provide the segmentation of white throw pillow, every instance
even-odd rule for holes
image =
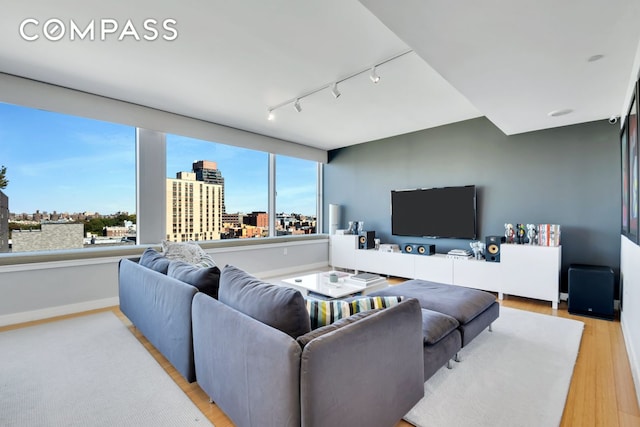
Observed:
[[[168,259],[174,260],[175,259],[183,261],[201,267],[213,267],[217,265],[210,255],[205,252],[196,242],[174,242],[163,240],[162,243],[162,247],[163,255]]]

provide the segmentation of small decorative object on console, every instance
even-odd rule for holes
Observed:
[[[523,244],[525,243],[525,239],[526,233],[524,224],[517,224],[516,227],[517,239],[517,243],[519,244]]]
[[[483,242],[479,241],[472,241],[474,242],[470,242],[470,246],[473,252],[475,259],[480,260],[484,259],[484,253],[486,245]]]
[[[505,243],[513,243],[514,241],[515,232],[513,226],[514,225],[510,223],[506,223],[504,224],[505,230],[505,239],[506,239]]]
[[[354,221],[349,221],[348,224],[348,229],[346,233],[351,235],[356,234],[356,225]]]
[[[527,231],[528,243],[531,245],[535,245],[538,243],[537,240],[537,226],[534,224],[528,224],[526,225]]]

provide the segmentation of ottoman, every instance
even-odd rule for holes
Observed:
[[[444,365],[451,367],[450,363],[451,359],[457,359],[457,354],[462,346],[461,334],[458,328],[460,323],[452,317],[447,315],[423,308],[422,315],[424,379],[425,382]]]
[[[403,296],[418,299],[422,308],[440,313],[454,318],[460,324],[457,328],[461,333],[462,348],[470,342],[481,332],[499,317],[499,305],[494,295],[484,291],[452,285],[414,279],[395,286],[391,286],[383,290],[372,293],[371,296]]]

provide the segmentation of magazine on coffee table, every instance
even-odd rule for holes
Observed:
[[[378,275],[370,273],[360,273],[350,277],[349,279],[356,282],[364,283],[364,284],[380,280],[382,277]]]

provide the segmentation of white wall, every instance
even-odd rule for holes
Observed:
[[[622,292],[622,301],[621,324],[636,390],[637,399],[640,405],[640,267],[640,247],[625,237],[621,236],[621,271],[620,280],[623,287]],[[633,70],[630,74],[627,95],[621,113],[621,118],[625,115],[631,103],[634,85],[640,75],[640,42],[637,49]]]
[[[640,267],[640,246],[633,243],[627,238],[623,236],[621,238],[621,282],[623,287],[622,292],[622,302],[621,323],[628,354],[639,403],[640,403]]]
[[[19,323],[100,308],[118,305],[117,265],[121,257],[105,257],[103,258],[0,266],[0,326]],[[262,278],[291,274],[295,272],[321,268],[328,265],[328,237],[312,240],[291,241],[213,249],[207,249],[221,269],[225,264],[232,264]]]

